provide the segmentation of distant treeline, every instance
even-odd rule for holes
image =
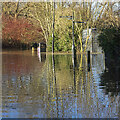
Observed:
[[[31,46],[32,43],[37,43],[42,42],[46,43],[47,49],[47,51],[51,51],[52,45],[52,34],[53,28],[52,30],[53,20],[53,2],[21,2],[17,1],[19,2],[3,2],[2,5],[2,22],[3,26],[2,33],[2,39],[3,47],[5,47],[16,48],[14,47],[20,48],[23,46]],[[55,48],[55,51],[71,51],[72,47],[72,21],[66,18],[60,18],[60,16],[72,16],[73,11],[75,14],[75,21],[87,22],[85,23],[75,23],[75,46],[77,50],[78,51],[83,52],[82,33],[83,29],[87,29],[87,37],[85,43],[86,48],[88,45],[89,35],[88,30],[89,32],[89,28],[96,28],[100,30],[101,32],[102,28],[106,28],[110,26],[114,27],[118,27],[119,26],[119,22],[118,17],[119,19],[118,9],[116,9],[118,5],[118,3],[112,2],[112,4],[109,2],[102,3],[96,2],[58,2],[56,3],[55,4],[55,35],[55,40],[54,44]]]

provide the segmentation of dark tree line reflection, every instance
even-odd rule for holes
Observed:
[[[111,59],[109,63],[107,59],[106,61],[106,68],[105,72],[101,75],[101,79],[100,86],[105,86],[104,89],[105,89],[105,93],[108,94],[110,93],[112,97],[113,96],[115,95],[116,97],[119,93],[120,95],[120,62],[116,61],[117,60],[111,61]]]

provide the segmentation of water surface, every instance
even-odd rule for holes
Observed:
[[[4,118],[59,118],[118,118],[119,114],[119,96],[120,92],[119,85],[120,85],[119,80],[119,69],[117,70],[115,65],[115,71],[113,68],[109,69],[110,68],[105,67],[105,58],[103,54],[91,55],[91,59],[90,70],[88,69],[87,60],[87,56],[83,54],[77,55],[75,60],[70,54],[61,54],[52,56],[51,54],[46,54],[44,53],[40,54],[36,52],[28,51],[3,51],[2,56],[2,94],[3,104],[2,108],[3,108],[2,114]]]

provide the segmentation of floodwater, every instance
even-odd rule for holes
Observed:
[[[72,55],[68,54],[56,54],[53,56],[49,54],[33,52],[29,50],[30,51],[3,51],[2,56],[2,117],[5,118],[118,118],[120,113],[119,98],[120,93],[119,70],[115,69],[117,66],[113,68],[109,69],[110,68],[105,66],[105,59],[104,54],[91,55],[90,64],[90,69],[88,68],[87,61],[87,56],[84,54],[80,54],[76,56],[76,60],[72,58]]]

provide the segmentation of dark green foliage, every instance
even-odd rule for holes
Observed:
[[[55,31],[54,40],[54,50],[57,51],[70,51],[72,47],[72,40],[70,32],[63,33],[65,34],[63,35],[59,34],[56,32]],[[47,48],[48,46],[48,51],[52,51],[52,42],[53,38],[51,36],[48,41],[48,45]]]
[[[66,51],[68,52],[72,50],[72,45],[73,41],[72,36],[72,25],[70,25],[66,27],[66,31],[65,32],[63,31],[60,32],[56,30],[56,32],[54,34],[54,50],[58,52],[59,51],[67,52]],[[75,47],[77,48],[80,43],[79,42],[78,36],[79,32],[78,34],[77,30],[74,29],[74,35]],[[52,35],[51,35],[48,40],[48,46],[47,44],[48,51],[52,51],[52,39],[53,41]]]
[[[109,54],[110,57],[119,56],[120,54],[120,29],[118,28],[113,28],[115,27],[111,28],[103,29],[102,33],[98,36],[98,39],[100,43],[100,47],[101,45],[106,54]]]
[[[33,42],[32,45],[32,47],[37,48],[39,46],[38,43]]]
[[[59,47],[58,49],[59,46],[58,45],[58,37],[55,32],[54,37],[54,51],[58,51]],[[49,38],[47,47],[48,49],[48,51],[52,51],[52,41],[53,39],[52,34]]]

